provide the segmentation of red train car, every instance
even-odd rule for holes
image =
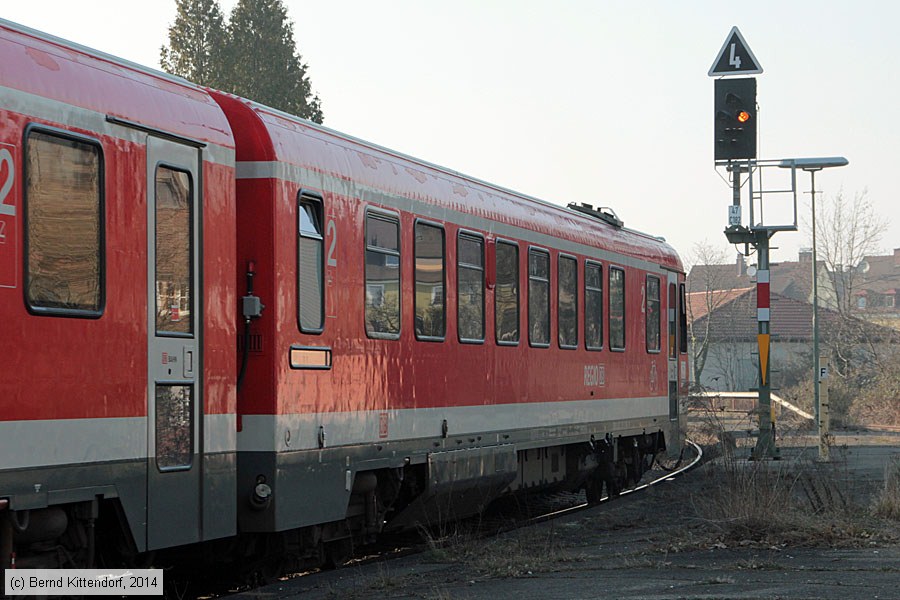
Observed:
[[[16,539],[20,566],[45,559],[42,547],[64,536],[89,538],[99,517],[122,525],[123,547],[139,552],[236,534],[236,523],[218,516],[235,513],[236,458],[235,239],[234,143],[226,118],[207,92],[188,82],[156,73],[9,23],[0,23],[0,225],[0,309],[4,365],[0,379],[0,553],[7,564]]]
[[[583,207],[566,210],[373,145],[229,95],[214,92],[235,133],[239,267],[253,264],[254,294],[266,308],[247,330],[246,377],[239,393],[239,496],[263,482],[266,497],[238,507],[241,531],[282,531],[311,526],[310,539],[330,545],[357,533],[410,524],[429,515],[473,513],[498,493],[543,486],[591,487],[599,477],[614,489],[630,476],[638,479],[644,462],[668,440],[678,446],[678,397],[686,392],[683,275],[679,257],[662,240],[625,229],[613,215]]]
[[[477,512],[496,497],[537,488],[585,489],[591,499],[638,479],[657,452],[680,446],[679,404],[687,389],[683,268],[676,254],[663,240],[626,229],[613,213],[579,205],[566,209],[441,168],[227,94],[209,90],[7,23],[0,23],[0,116],[0,299],[6,368],[0,375],[0,561],[43,566],[61,564],[48,547],[65,546],[73,566],[90,565],[99,551],[107,560],[135,560],[149,551],[176,549],[180,558],[207,543],[196,555],[272,568],[308,560],[338,562],[353,544],[389,528]]]

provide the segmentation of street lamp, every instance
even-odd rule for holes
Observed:
[[[782,160],[779,166],[782,168],[801,169],[810,173],[811,179],[812,247],[812,269],[813,311],[812,322],[813,328],[814,404],[817,429],[820,441],[820,456],[825,456],[822,447],[823,424],[820,415],[820,368],[819,345],[818,310],[817,259],[816,232],[815,187],[815,176],[816,172],[826,168],[847,166],[849,162],[847,158],[841,157],[827,157],[825,158],[811,158],[789,159]]]

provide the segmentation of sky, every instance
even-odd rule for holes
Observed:
[[[713,79],[706,74],[735,25],[765,71],[758,78],[760,159],[845,156],[851,164],[816,174],[817,203],[834,196],[866,193],[879,219],[890,223],[880,245],[885,254],[900,246],[900,222],[894,178],[900,138],[896,101],[900,96],[900,3],[888,1],[723,1],[437,0],[285,0],[301,55],[316,93],[321,98],[327,126],[439,165],[561,205],[573,202],[612,207],[626,226],[666,238],[689,264],[699,242],[711,245],[733,261],[736,251],[724,238],[732,192],[723,170],[715,170],[713,158]],[[175,1],[31,0],[3,5],[2,17],[156,69],[175,15]],[[797,260],[798,249],[811,246],[809,176],[798,175],[798,232],[778,232],[772,239],[772,261]],[[763,221],[768,226],[794,222],[791,193],[764,194]],[[788,171],[773,168],[762,170],[764,189],[789,189]],[[228,15],[237,0],[219,0]]]

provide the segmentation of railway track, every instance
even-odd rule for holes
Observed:
[[[618,495],[613,497],[605,496],[600,500],[600,504],[628,496],[664,482],[671,481],[677,476],[690,470],[699,464],[703,457],[702,448],[693,442],[687,440],[684,449],[691,449],[694,454],[693,458],[685,465],[678,464],[683,461],[683,454],[674,467],[668,468],[662,465],[658,468],[647,472],[655,475],[657,470],[662,472],[656,477],[645,483],[624,490]],[[532,518],[527,524],[532,524],[550,520],[556,518],[588,509],[597,505],[589,503],[585,500],[577,505]]]
[[[354,557],[340,567],[361,567],[368,564],[421,553],[439,547],[447,547],[460,540],[485,539],[514,530],[531,526],[588,510],[602,504],[618,501],[662,483],[670,481],[698,465],[703,456],[701,448],[692,442],[687,442],[681,457],[671,465],[657,463],[644,476],[650,480],[611,496],[603,496],[598,503],[588,503],[584,492],[563,492],[535,495],[531,497],[506,499],[493,504],[480,516],[450,525],[386,535],[375,544],[359,548]],[[238,592],[247,592],[264,586],[243,586],[226,589],[215,581],[180,582],[177,598],[223,597]],[[301,578],[321,571],[321,568],[281,575],[280,580]]]

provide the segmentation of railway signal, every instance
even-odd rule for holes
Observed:
[[[756,101],[757,83],[755,77],[725,78],[730,76],[761,73],[762,69],[737,28],[733,27],[708,73],[711,77],[717,77],[714,87],[714,158],[717,165],[727,164],[732,186],[732,204],[729,208],[729,224],[725,232],[727,239],[733,244],[745,244],[747,255],[751,244],[756,250],[758,257],[757,283],[758,359],[759,430],[757,442],[750,459],[779,458],[779,451],[775,444],[774,420],[771,412],[770,351],[769,290],[769,239],[776,229],[796,230],[796,220],[792,228],[764,226],[753,219],[753,174],[765,161],[757,161],[757,112]],[[750,227],[742,226],[741,195],[741,179],[745,172],[751,189]]]
[[[796,170],[810,171],[812,184],[813,278],[813,343],[815,395],[820,432],[823,425],[819,417],[820,396],[819,383],[823,375],[818,350],[817,294],[815,248],[815,173],[823,168],[845,166],[849,162],[843,157],[766,160],[757,158],[757,110],[756,101],[757,83],[754,77],[731,77],[762,73],[762,69],[737,27],[733,27],[707,75],[716,78],[714,92],[715,119],[714,124],[714,153],[716,165],[727,169],[732,190],[732,203],[729,207],[729,219],[725,234],[730,243],[744,245],[747,256],[752,245],[757,255],[758,386],[759,402],[759,428],[757,444],[751,453],[751,459],[779,458],[779,451],[775,443],[774,419],[771,410],[771,344],[769,286],[770,276],[770,239],[777,231],[797,231],[797,197]],[[787,193],[793,194],[793,224],[764,223],[762,207],[765,196]],[[767,167],[791,168],[790,189],[763,188],[761,170]],[[749,227],[742,224],[741,195],[744,182],[749,189]],[[758,187],[754,190],[754,174],[758,174]],[[754,203],[758,203],[758,220],[754,213]],[[822,459],[827,459],[827,449],[821,452]],[[827,433],[820,436],[820,443],[824,443]]]
[[[716,79],[715,84],[715,120],[714,124],[715,146],[715,160],[753,159],[757,157],[757,140],[756,78],[741,78],[739,79]]]
[[[735,26],[731,30],[710,69],[708,75],[713,77],[719,76],[761,74],[763,69],[737,27]]]

